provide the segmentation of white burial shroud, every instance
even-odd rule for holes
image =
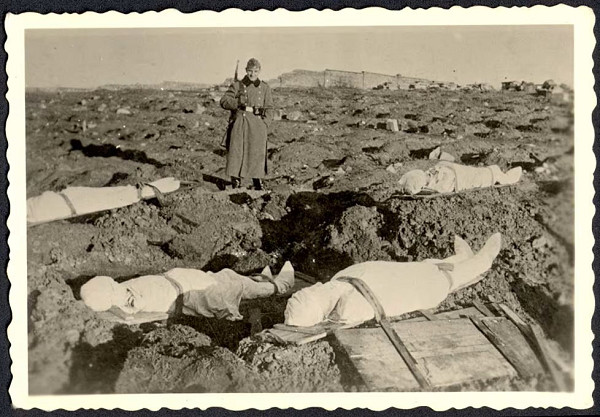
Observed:
[[[27,199],[27,221],[29,225],[43,223],[126,206],[133,204],[141,200],[156,197],[156,192],[153,186],[162,193],[168,193],[179,189],[181,183],[172,177],[168,177],[153,182],[140,188],[132,185],[113,187],[68,187],[59,192],[47,191],[38,196]]]

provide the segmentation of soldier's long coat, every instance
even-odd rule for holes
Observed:
[[[246,77],[242,80],[234,82],[220,100],[221,107],[231,111],[231,121],[227,133],[227,159],[226,174],[232,176],[246,178],[263,178],[267,172],[267,130],[273,118],[273,105],[270,87],[262,80],[257,86]],[[246,105],[265,109],[263,117],[250,112],[238,110],[239,106],[239,94],[245,92],[247,96]]]

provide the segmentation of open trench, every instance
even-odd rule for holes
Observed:
[[[56,240],[49,251],[31,245],[28,256],[34,266],[29,272],[30,344],[30,377],[33,393],[48,392],[48,388],[64,393],[151,392],[250,392],[339,391],[356,389],[328,340],[301,346],[280,346],[250,333],[283,321],[286,298],[278,297],[243,302],[239,309],[245,319],[237,322],[182,316],[160,323],[131,326],[117,325],[97,319],[79,300],[79,287],[99,271],[120,280],[181,266],[214,270],[228,267],[242,273],[256,272],[268,263],[276,271],[289,259],[296,269],[324,281],[346,266],[368,260],[416,261],[427,258],[443,258],[451,254],[454,233],[460,235],[476,249],[496,230],[503,234],[502,252],[481,283],[452,294],[437,308],[442,311],[469,305],[475,301],[504,303],[527,320],[537,321],[566,357],[573,354],[573,309],[567,276],[573,277],[571,247],[544,223],[544,207],[534,196],[543,191],[533,186],[479,191],[451,197],[410,201],[382,197],[375,192],[346,191],[326,193],[285,189],[267,194],[252,192],[207,192],[201,188],[171,195],[162,205],[151,201],[78,221],[43,225],[31,229],[30,242],[41,242],[51,236]]]

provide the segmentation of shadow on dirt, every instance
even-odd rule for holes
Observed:
[[[115,173],[114,173],[110,180],[104,185],[104,187],[108,187],[117,186],[124,182],[124,181],[128,180],[129,176],[129,174],[124,172],[117,172]]]
[[[550,195],[556,195],[564,191],[572,186],[572,179],[566,179],[564,180],[557,180],[539,181],[538,184],[540,191],[544,192]]]
[[[513,282],[511,286],[521,305],[526,312],[540,324],[546,334],[556,341],[567,351],[573,355],[574,343],[574,335],[573,331],[574,315],[572,307],[561,304],[555,299],[541,286],[528,285],[523,279],[518,279]]]
[[[371,206],[376,203],[366,194],[356,194],[352,192],[345,192],[328,194],[313,192],[301,192],[292,195],[287,199],[286,206],[287,214],[279,220],[260,220],[263,235],[262,240],[262,249],[267,252],[276,252],[281,254],[283,259],[290,260],[295,266],[299,270],[322,279],[351,264],[352,260],[346,255],[325,249],[327,226],[334,223],[346,209],[357,204]]]
[[[244,320],[240,321],[229,321],[225,319],[221,319],[191,316],[180,314],[168,319],[168,327],[178,324],[188,326],[204,334],[209,337],[214,345],[227,348],[233,351],[236,350],[240,340],[246,337],[250,336],[250,324]]]
[[[207,271],[217,272],[225,268],[229,268],[233,265],[238,261],[238,257],[234,255],[230,254],[219,254],[208,261],[202,268]]]
[[[93,275],[82,275],[66,281],[64,282],[71,288],[73,295],[77,301],[81,299],[80,291],[82,286],[87,282],[95,276]]]
[[[70,141],[71,147],[71,151],[81,151],[86,157],[101,157],[105,158],[112,157],[117,157],[124,160],[129,160],[140,163],[149,164],[159,168],[168,165],[156,160],[148,157],[145,152],[137,150],[122,150],[111,144],[104,144],[100,145],[92,144],[85,145],[78,139],[73,139]]]
[[[279,220],[260,220],[263,235],[261,249],[268,253],[279,253],[282,260],[290,260],[298,270],[322,280],[330,277],[340,270],[351,265],[355,262],[349,254],[340,252],[327,247],[328,239],[332,228],[341,218],[344,212],[352,206],[377,207],[377,211],[383,216],[384,226],[377,231],[380,235],[390,231],[397,231],[398,219],[388,208],[378,203],[368,194],[348,191],[334,193],[301,192],[291,195],[288,199],[286,205],[287,214]],[[380,236],[385,240],[394,239],[393,233],[388,236]]]
[[[143,336],[143,330],[132,331],[130,327],[123,325],[119,325],[112,329],[113,338],[108,342],[93,346],[87,343],[81,343],[73,349],[71,360],[70,375],[70,382],[63,388],[63,393],[74,394],[113,393],[116,381],[123,367],[129,351],[140,344]]]
[[[417,149],[409,151],[409,157],[413,159],[428,159],[432,151],[436,149],[440,145],[429,148]]]
[[[468,165],[476,165],[483,164],[487,159],[491,152],[477,152],[473,153],[465,153],[461,155],[460,160],[463,164]]]

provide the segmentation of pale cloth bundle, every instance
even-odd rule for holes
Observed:
[[[154,187],[162,193],[167,193],[177,190],[180,185],[179,181],[171,177],[167,177],[153,182],[139,189],[134,186],[102,187],[68,187],[60,192],[47,191],[38,196],[27,199],[27,223],[32,224],[42,223],[126,206],[133,204],[143,199],[151,198],[157,196]]]
[[[326,319],[339,322],[351,323],[367,321],[374,318],[374,310],[367,300],[350,284],[339,279],[345,277],[360,278],[367,284],[380,302],[387,316],[394,316],[421,309],[434,308],[446,298],[450,290],[450,285],[448,280],[435,264],[420,262],[403,263],[382,261],[372,261],[351,266],[339,272],[327,284],[317,284],[295,293],[288,302],[285,313],[285,323],[289,325],[302,326],[312,326]]]
[[[97,276],[83,285],[80,292],[81,298],[88,307],[96,311],[107,311],[113,306],[132,316],[139,312],[150,312],[171,313],[175,311],[177,298],[181,296],[181,310],[184,314],[198,316],[225,318],[229,320],[241,320],[242,316],[239,311],[239,306],[244,290],[245,283],[242,276],[229,269],[225,269],[215,273],[193,269],[181,268],[174,268],[161,275],[147,275],[117,283],[113,278],[105,276]],[[134,299],[134,303],[130,303],[130,299]]]
[[[477,188],[483,188],[492,186],[496,183],[492,169],[489,167],[474,167],[462,165],[450,162],[443,161],[437,164],[438,166],[454,173],[454,177],[455,183],[453,189],[445,189],[441,191],[437,188],[428,184],[428,187],[440,192],[460,191]]]

